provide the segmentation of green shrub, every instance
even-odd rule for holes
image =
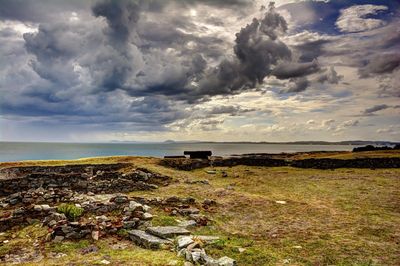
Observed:
[[[58,212],[61,213],[65,214],[68,219],[74,221],[83,214],[84,210],[83,208],[75,206],[74,204],[68,204],[64,203],[60,205],[59,205],[57,209]]]
[[[123,237],[128,237],[129,235],[128,230],[124,229],[120,229],[117,231],[117,235]]]

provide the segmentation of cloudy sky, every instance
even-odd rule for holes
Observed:
[[[0,0],[0,141],[61,141],[100,142],[113,140],[130,141],[197,140],[227,141],[364,140],[400,140],[400,2],[395,0],[326,0],[320,1],[276,0],[275,4],[259,0],[87,0]]]

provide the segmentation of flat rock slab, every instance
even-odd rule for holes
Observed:
[[[147,228],[146,232],[153,235],[163,238],[173,238],[180,235],[190,235],[190,231],[189,231],[183,227],[175,226],[159,226],[157,227],[151,227]]]
[[[199,239],[201,241],[208,244],[208,243],[212,243],[220,239],[218,236],[208,236],[196,235],[198,236],[193,236],[193,238]]]
[[[191,227],[195,227],[197,226],[197,222],[193,220],[188,220],[190,221],[183,221],[179,222],[178,226],[181,227],[187,228]]]
[[[176,241],[178,249],[181,250],[179,249],[185,248],[198,240],[202,242],[204,243],[202,244],[208,244],[213,243],[220,239],[219,237],[215,236],[204,236],[198,235],[194,236],[192,235],[186,236],[188,235],[185,235],[177,237]]]
[[[130,239],[136,244],[145,248],[154,250],[163,248],[172,242],[165,240],[153,235],[149,234],[144,231],[138,230],[132,230],[128,232],[129,234]]]

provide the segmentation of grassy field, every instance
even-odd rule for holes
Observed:
[[[215,199],[219,205],[204,213],[213,221],[210,225],[196,230],[194,234],[207,234],[220,236],[221,240],[206,248],[208,253],[216,258],[225,255],[236,259],[239,265],[400,265],[400,169],[383,169],[379,170],[357,169],[319,170],[284,167],[274,168],[241,166],[216,168],[217,174],[207,174],[204,168],[188,172],[166,168],[157,164],[159,159],[126,157],[115,157],[104,159],[99,158],[73,161],[83,163],[130,162],[173,177],[175,182],[152,192],[132,192],[132,196],[156,197],[177,196],[193,196],[199,201],[206,199]],[[94,243],[99,248],[98,252],[85,255],[80,254],[81,249],[92,244],[89,240],[59,244],[39,243],[48,255],[52,252],[61,252],[68,255],[59,259],[49,257],[34,265],[66,265],[99,264],[101,260],[107,259],[114,265],[184,265],[182,261],[171,251],[148,251],[137,247],[125,240],[109,238]],[[18,232],[7,232],[0,235],[0,242],[7,239],[11,241],[0,246],[0,256],[22,247],[29,251],[46,234],[46,230],[38,225],[32,225]],[[158,215],[153,222],[158,225],[172,225],[176,221],[161,210],[154,209],[153,213]],[[209,180],[210,185],[198,184],[188,184],[183,180],[205,180]],[[63,161],[33,163],[51,165],[73,163]],[[226,172],[228,176],[223,178],[222,171]],[[28,161],[25,165],[33,165]]]

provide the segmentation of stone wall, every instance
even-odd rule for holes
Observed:
[[[288,166],[302,168],[331,169],[342,168],[368,168],[372,169],[381,168],[400,168],[400,158],[371,158],[349,159],[334,159],[326,158],[314,159],[292,160],[276,159],[260,156],[244,156],[242,157],[220,158],[209,160],[172,159],[165,159],[161,161],[162,165],[186,171],[213,166],[227,166],[229,167],[239,165],[273,167]]]
[[[170,178],[142,169],[129,170],[128,164],[100,164],[98,165],[78,165],[56,166],[13,167],[0,170],[0,196],[6,196],[14,193],[31,189],[42,188],[46,189],[53,188],[68,188],[74,191],[85,193],[91,192],[96,193],[104,193],[127,192],[138,190],[148,190],[167,183]],[[124,171],[126,167],[128,170]]]
[[[368,158],[350,159],[344,160],[346,159],[331,159],[327,158],[325,159],[315,159],[295,160],[290,162],[290,166],[294,167],[303,168],[330,169],[343,168],[368,168],[372,169],[383,168],[400,168],[400,158]]]

